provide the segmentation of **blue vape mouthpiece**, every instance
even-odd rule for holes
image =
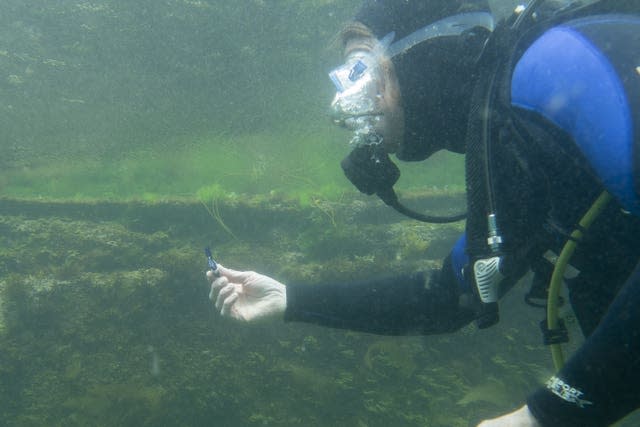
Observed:
[[[217,268],[218,268],[217,264],[213,259],[211,251],[209,247],[205,247],[204,251],[207,258],[208,265],[210,270],[214,272],[217,272]]]

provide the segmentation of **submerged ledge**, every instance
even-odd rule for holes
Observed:
[[[285,225],[293,228],[304,227],[313,214],[322,214],[328,222],[337,221],[352,224],[387,224],[407,219],[374,197],[367,197],[355,194],[340,201],[326,200],[318,197],[303,205],[298,200],[272,196],[236,196],[205,202],[194,200],[127,201],[99,200],[77,201],[0,197],[0,215],[17,216],[28,218],[38,218],[55,217],[76,220],[107,221],[119,221],[144,231],[180,227],[184,232],[191,231],[201,232],[203,227],[209,228],[221,219],[228,227],[238,226],[253,236],[260,228]],[[415,193],[400,196],[400,201],[416,211],[437,215],[449,215],[461,212],[465,209],[465,193],[437,192],[431,191],[427,193]]]

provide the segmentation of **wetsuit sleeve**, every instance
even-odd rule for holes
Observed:
[[[337,328],[347,329],[386,335],[423,335],[450,332],[458,329],[473,319],[473,313],[458,306],[458,285],[449,256],[440,270],[350,283],[330,283],[314,285],[287,284],[287,308],[285,314],[285,321],[299,321]]]
[[[558,373],[548,381],[546,387],[538,390],[528,398],[528,404],[534,416],[545,426],[590,427],[610,425],[640,406],[640,309],[640,262],[609,308],[603,319],[594,332]]]

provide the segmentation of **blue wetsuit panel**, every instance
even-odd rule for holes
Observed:
[[[466,247],[466,232],[457,240],[451,252],[451,261],[453,272],[458,284],[460,293],[466,293],[471,291],[471,284],[465,279],[463,271],[465,266],[469,263],[469,258],[465,251]]]
[[[593,17],[574,21],[548,30],[529,47],[515,67],[512,78],[511,87],[512,104],[540,114],[568,133],[578,145],[604,185],[626,210],[640,216],[640,201],[634,187],[633,159],[634,131],[633,115],[624,85],[617,68],[603,52],[582,30],[592,24],[605,27],[610,23],[612,28],[620,28],[620,24],[631,24],[640,32],[640,19],[620,15],[616,16]],[[639,78],[633,69],[633,74],[629,78]]]

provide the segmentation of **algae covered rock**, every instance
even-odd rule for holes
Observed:
[[[63,204],[1,205],[0,214],[0,395],[0,425],[100,425],[104,426],[210,425],[212,419],[221,425],[353,425],[464,426],[463,420],[475,419],[489,406],[474,393],[486,382],[481,373],[493,370],[518,379],[509,393],[526,388],[540,373],[536,364],[508,363],[508,359],[479,358],[488,338],[475,332],[457,335],[478,347],[468,354],[460,354],[460,342],[451,337],[384,338],[299,324],[239,325],[218,315],[208,299],[203,246],[211,244],[216,259],[228,267],[260,271],[284,281],[320,286],[327,281],[344,281],[427,268],[437,268],[441,261],[431,250],[434,242],[451,242],[459,227],[422,225],[382,214],[366,203],[316,203],[305,206],[281,200],[235,200],[217,211],[233,237],[199,204],[71,204],[66,211]],[[526,360],[512,341],[519,332],[510,330],[500,348]]]

